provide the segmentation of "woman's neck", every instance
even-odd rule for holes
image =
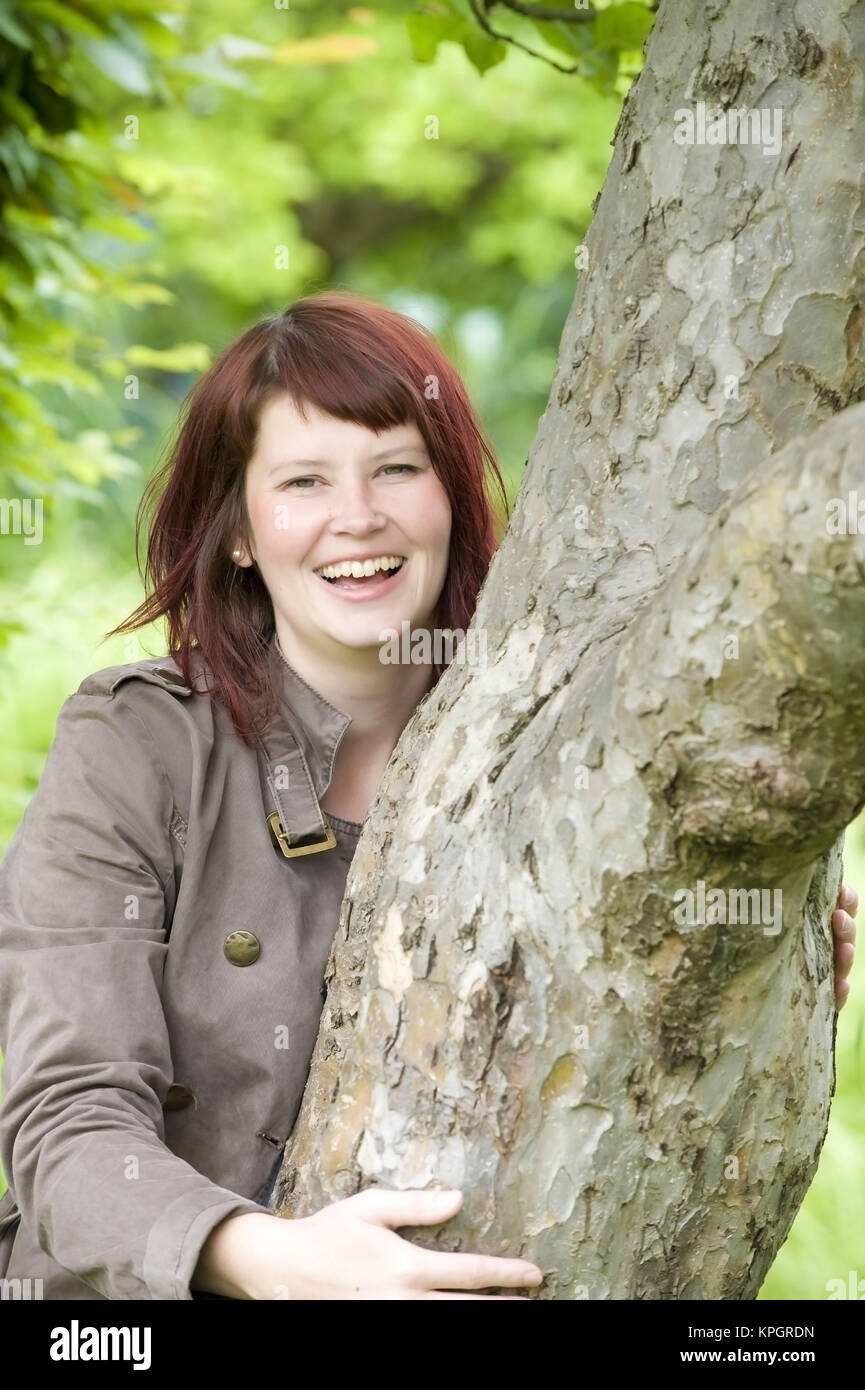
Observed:
[[[423,664],[388,664],[380,662],[376,652],[357,650],[350,653],[348,659],[329,660],[326,655],[296,646],[289,633],[281,631],[277,623],[279,647],[285,660],[309,685],[339,710],[350,717],[351,723],[341,742],[341,752],[346,755],[351,750],[377,751],[387,759],[421,700],[431,689],[434,679],[433,667]]]

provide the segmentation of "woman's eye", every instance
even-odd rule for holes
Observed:
[[[303,484],[318,482],[316,478],[309,477],[287,480],[278,486],[280,490],[284,489],[297,488]],[[416,473],[422,471],[417,467],[412,465],[402,464],[396,465],[387,465],[381,471],[386,473],[395,469]],[[301,486],[299,490],[309,490]]]

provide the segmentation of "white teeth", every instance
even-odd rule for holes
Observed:
[[[357,578],[368,577],[383,569],[396,569],[402,562],[404,557],[391,555],[379,557],[362,562],[358,561],[343,561],[335,565],[329,565],[319,568],[315,572],[326,578],[352,577]]]

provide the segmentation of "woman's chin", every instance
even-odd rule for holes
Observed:
[[[331,622],[321,626],[335,641],[349,649],[357,651],[373,649],[380,654],[385,650],[392,652],[395,646],[401,648],[405,639],[418,630],[418,621],[403,613],[398,612],[391,614],[383,614],[375,619],[352,615],[353,620],[338,624]],[[383,664],[394,659],[382,656]]]
[[[400,630],[398,619],[395,628],[391,628],[386,621],[380,624],[355,624],[341,628],[332,624],[324,625],[322,630],[328,634],[332,640],[349,650],[357,651],[370,650],[378,651],[391,636],[394,631],[398,634]]]

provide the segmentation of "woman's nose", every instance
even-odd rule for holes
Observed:
[[[362,484],[348,485],[342,490],[337,489],[336,493],[332,500],[331,513],[331,520],[343,524],[380,524],[387,519],[379,506],[374,500],[368,488]]]

